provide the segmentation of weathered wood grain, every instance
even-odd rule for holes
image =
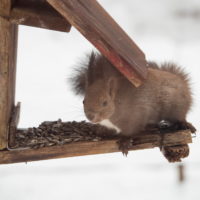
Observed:
[[[18,32],[18,28],[17,26],[10,23],[10,21],[5,18],[1,17],[0,18],[0,149],[3,149],[7,147],[7,144],[8,130],[11,114],[14,107],[15,87],[16,65],[17,40]]]
[[[110,153],[119,152],[118,146],[116,142],[118,140],[103,140],[105,141],[91,142],[79,142],[73,143],[57,146],[47,147],[36,149],[13,150],[11,151],[6,150],[4,151],[0,151],[0,164],[16,163],[21,162],[25,162],[41,160],[50,159],[69,157],[88,155]],[[186,130],[182,131],[178,131],[173,133],[168,133],[164,135],[164,139],[162,142],[162,135],[157,133],[155,134],[148,134],[135,136],[133,139],[133,146],[129,149],[134,150],[147,149],[156,147],[160,147],[160,145],[163,141],[163,145],[167,146],[171,146],[183,144],[190,143],[192,142],[190,130]]]
[[[41,28],[52,30],[60,31],[65,32],[69,32],[71,28],[71,25],[58,13],[53,9],[52,8],[40,7],[34,6],[32,7],[29,6],[25,7],[14,7],[11,12],[10,17],[11,22],[17,24],[24,25]]]
[[[146,77],[147,76],[147,72],[145,56],[144,54],[139,48],[130,38],[110,16],[100,5],[96,0],[59,0],[61,1],[53,0],[46,0],[75,27],[103,54],[111,61],[114,66],[132,82],[135,86],[139,86]]]

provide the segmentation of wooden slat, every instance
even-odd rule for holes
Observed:
[[[6,150],[4,151],[0,151],[0,164],[16,163],[21,162],[25,162],[41,160],[69,157],[88,155],[110,153],[119,152],[118,146],[116,142],[118,140],[103,140],[105,141],[91,142],[80,142],[67,144],[59,146],[46,147],[37,149],[15,150],[10,151]],[[133,145],[130,150],[136,150],[152,148],[156,147],[160,147],[161,143],[165,146],[171,146],[189,143],[193,142],[191,138],[191,133],[188,129],[183,131],[178,131],[174,133],[168,133],[164,135],[164,140],[162,140],[162,135],[157,133],[155,134],[148,134],[135,136],[133,139]]]
[[[60,31],[65,32],[69,32],[71,28],[71,26],[62,16],[52,9],[47,9],[43,7],[36,7],[32,6],[34,7],[14,7],[11,12],[10,18],[11,22],[17,24],[30,26],[47,29],[52,30]]]
[[[97,2],[96,0],[46,0],[75,27],[103,54],[112,62],[114,66],[130,80],[135,86],[139,86],[146,77],[147,73],[145,55],[139,48],[120,27],[109,15]]]
[[[18,31],[18,27],[17,26],[12,24],[5,18],[0,17],[0,149],[3,149],[7,147],[8,128],[12,110],[14,107],[15,87],[16,65],[17,42]]]

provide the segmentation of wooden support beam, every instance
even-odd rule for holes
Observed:
[[[7,147],[8,139],[9,124],[12,111],[14,107],[15,89],[16,64],[17,44],[18,28],[17,26],[12,24],[8,19],[1,17],[0,18],[0,149],[3,149]],[[1,9],[3,8],[1,3]],[[7,7],[4,8],[7,10]],[[7,6],[7,4],[4,5]]]
[[[69,157],[88,155],[110,153],[119,152],[117,143],[117,139],[112,139],[110,140],[105,140],[94,142],[96,141],[87,142],[81,141],[83,142],[76,142],[63,145],[52,146],[50,147],[45,147],[37,149],[28,149],[20,150],[14,149],[10,151],[6,150],[0,152],[0,164],[16,163],[21,162],[27,162],[41,160]],[[131,150],[150,149],[148,148],[160,147],[161,143],[165,146],[171,146],[184,144],[192,142],[190,130],[184,130],[171,133],[164,133],[164,141],[162,134],[157,133],[153,133],[136,135],[133,139],[132,147],[129,149]]]
[[[71,25],[58,13],[53,9],[51,8],[32,6],[34,7],[26,6],[20,6],[18,7],[14,7],[11,12],[10,19],[11,22],[17,24],[24,25],[41,28],[52,30],[65,32],[69,32],[71,28]]]
[[[100,5],[96,0],[46,0],[61,14],[75,27],[103,54],[109,59],[114,66],[136,86],[141,85],[143,80],[146,78],[147,74],[146,62],[144,53],[138,47],[120,27],[111,17]]]

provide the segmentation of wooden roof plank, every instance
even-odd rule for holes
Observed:
[[[93,0],[59,0],[61,1],[53,0],[47,0],[59,13],[63,15],[65,19],[69,21],[72,25],[78,29],[80,33],[84,35],[101,53],[105,55],[118,70],[129,80],[136,86],[141,85],[143,80],[146,78],[147,74],[146,61],[144,53],[141,50],[130,38],[111,17],[101,6],[97,1]]]
[[[69,32],[71,28],[71,24],[70,24],[61,16],[55,11],[51,9],[50,10],[43,7],[41,8],[34,7],[19,6],[15,6],[11,11],[10,17],[10,21],[13,23],[17,24],[30,26],[34,27],[41,28],[58,31],[65,32]]]

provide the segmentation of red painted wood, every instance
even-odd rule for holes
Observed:
[[[146,77],[147,75],[146,61],[144,53],[140,49],[112,18],[101,6],[97,1],[93,0],[46,0],[75,27],[103,54],[111,61],[114,66],[132,82],[135,86],[139,86]]]

